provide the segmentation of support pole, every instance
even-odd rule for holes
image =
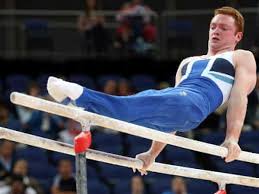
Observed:
[[[77,136],[75,137],[74,142],[74,147],[76,158],[76,181],[77,193],[80,194],[87,194],[87,165],[86,152],[89,147],[90,147],[91,143],[90,123],[88,122],[82,122],[81,124],[82,128],[82,132]]]

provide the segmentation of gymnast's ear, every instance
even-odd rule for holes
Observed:
[[[235,36],[236,42],[237,43],[238,43],[242,40],[243,36],[243,32],[237,32]]]

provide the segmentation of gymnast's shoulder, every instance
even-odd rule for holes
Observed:
[[[254,58],[254,55],[251,51],[242,49],[238,49],[234,51],[233,57],[236,58]]]
[[[247,68],[251,67],[250,68],[256,69],[256,63],[254,55],[251,51],[247,50],[240,49],[236,50],[235,50],[233,54],[233,60],[235,64],[241,66],[239,65],[246,66]]]

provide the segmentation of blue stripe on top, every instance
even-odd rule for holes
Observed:
[[[226,76],[211,72],[209,72],[209,74],[220,80],[230,84],[233,84],[234,83],[234,79],[232,78],[226,77]]]
[[[206,59],[204,60],[199,60],[193,63],[192,69],[188,77],[196,77],[201,75],[207,66],[209,61],[210,61],[210,59]]]

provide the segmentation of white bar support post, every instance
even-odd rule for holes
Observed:
[[[79,135],[75,137],[74,142],[74,148],[76,157],[76,181],[77,193],[80,194],[86,194],[88,193],[87,188],[87,167],[86,152],[91,143],[91,139],[89,139],[87,134],[90,134],[90,122],[86,121],[82,121],[81,123],[82,131]]]

